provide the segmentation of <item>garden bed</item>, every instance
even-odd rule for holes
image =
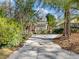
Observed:
[[[79,54],[79,33],[72,33],[70,39],[68,40],[64,40],[63,37],[59,38],[58,38],[52,41],[55,42],[57,44],[58,44],[64,49],[72,51]]]
[[[5,59],[14,51],[12,50],[7,48],[3,48],[1,49],[0,50],[0,59]]]

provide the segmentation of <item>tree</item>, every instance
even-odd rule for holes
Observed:
[[[15,18],[21,21],[22,24],[25,25],[27,20],[30,20],[31,18],[33,13],[32,9],[32,5],[34,1],[35,0],[16,0],[15,3],[16,7],[15,8]]]
[[[5,16],[5,12],[3,7],[1,5],[0,8],[0,17],[4,17]]]
[[[4,14],[3,16],[6,17],[8,17],[12,18],[13,16],[13,7],[11,3],[11,0],[4,0],[4,3],[3,1],[1,5],[0,8],[1,6],[0,10],[4,11],[3,15]]]
[[[70,9],[74,8],[72,6],[76,3],[77,4],[79,4],[79,3],[77,3],[78,1],[79,0],[74,1],[76,0],[45,0],[45,2],[54,4],[55,5],[59,8],[64,10],[64,20],[65,18],[64,27],[64,35],[68,40],[71,33],[70,30]]]
[[[32,9],[32,5],[34,1],[35,0],[16,0],[15,4],[16,2],[16,9],[18,11],[15,11],[19,13],[18,14],[19,15],[15,15],[22,19],[24,19],[31,16],[33,14],[32,11],[33,13]],[[17,13],[14,13],[16,14],[17,14]]]
[[[51,33],[52,33],[54,26],[55,28],[56,22],[54,21],[56,21],[55,17],[49,14],[47,16],[48,28],[48,32]]]
[[[33,20],[32,17],[33,16],[32,5],[33,5],[34,0],[17,0],[15,2],[16,7],[15,7],[15,18],[18,19],[21,23],[23,25],[23,34],[26,35],[27,33],[26,32],[27,32],[26,28],[29,29],[29,34],[31,31],[30,30],[33,28],[31,26],[33,23],[31,20]],[[28,25],[28,26],[27,26]],[[28,28],[27,27],[28,27]]]

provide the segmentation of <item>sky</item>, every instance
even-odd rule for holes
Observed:
[[[0,0],[0,5],[3,1],[4,3],[4,0]]]
[[[63,11],[64,13],[64,11],[57,8],[55,8],[57,7],[53,5],[52,7],[52,5],[44,4],[44,0],[36,0],[36,2],[34,4],[32,9],[36,11],[38,11],[42,9],[43,11],[44,9],[43,13],[48,14],[50,14],[56,17],[57,18],[63,18],[64,14]]]
[[[6,0],[0,0],[0,3],[4,1]]]

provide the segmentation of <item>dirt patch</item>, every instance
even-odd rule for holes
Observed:
[[[0,59],[6,59],[13,51],[7,48],[2,48],[4,49],[0,49]]]
[[[7,59],[11,53],[12,54],[16,49],[17,48],[1,48],[0,51],[0,59]]]
[[[72,33],[70,39],[69,40],[65,40],[64,37],[58,38],[52,41],[55,42],[57,44],[58,44],[64,49],[72,51],[79,54],[79,33]]]

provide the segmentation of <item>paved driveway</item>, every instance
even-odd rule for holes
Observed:
[[[28,38],[30,39],[25,42],[23,47],[16,51],[7,58],[8,59],[79,59],[79,55],[72,52],[71,52],[64,50],[58,45],[52,42],[49,38],[50,37],[53,36],[51,35],[52,36],[48,35],[49,37],[47,37],[46,35],[42,37],[41,35],[34,35],[30,38]],[[45,37],[45,38],[44,39],[44,37]]]

